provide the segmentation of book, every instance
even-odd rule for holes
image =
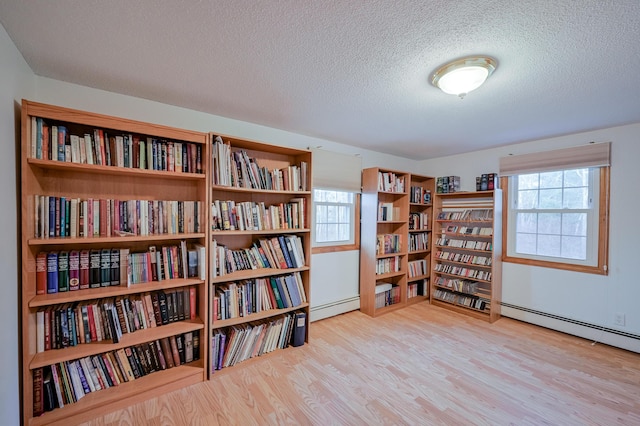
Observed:
[[[71,250],[69,253],[68,267],[69,271],[69,291],[75,291],[80,289],[80,252],[77,250]]]
[[[90,285],[90,254],[89,250],[85,249],[80,251],[79,258],[79,289],[88,289]]]
[[[58,293],[58,252],[51,252],[47,254],[47,293],[50,294],[54,293]]]
[[[47,294],[47,253],[41,252],[36,255],[36,294],[38,295]]]
[[[102,279],[101,270],[101,251],[98,249],[91,249],[89,252],[90,281],[89,286],[91,288],[97,288],[101,286]]]
[[[110,254],[110,286],[117,286],[121,284],[120,278],[120,249],[112,248]]]
[[[296,312],[294,315],[294,320],[292,342],[291,342],[292,346],[296,347],[304,345],[306,333],[306,312]]]
[[[58,292],[65,292],[69,291],[69,253],[66,251],[60,251],[58,257]]]

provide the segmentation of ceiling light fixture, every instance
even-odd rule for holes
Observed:
[[[483,84],[496,68],[497,64],[496,60],[490,57],[482,56],[473,56],[459,59],[443,65],[432,74],[430,79],[432,84],[448,94],[453,94],[462,98],[468,93],[476,89]]]

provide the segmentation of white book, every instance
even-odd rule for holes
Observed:
[[[85,148],[87,160],[86,164],[91,164],[91,165],[95,164],[93,153],[93,148],[92,139],[90,134],[84,134]]]

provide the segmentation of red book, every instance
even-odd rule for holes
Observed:
[[[189,300],[190,306],[190,319],[193,320],[195,319],[197,315],[196,310],[196,288],[194,287],[190,287],[189,290],[190,302]]]
[[[92,305],[87,305],[87,310],[90,329],[91,342],[92,341],[97,341],[97,336],[96,327]]]
[[[79,289],[88,289],[90,284],[90,259],[89,250],[82,250],[79,254]]]
[[[107,218],[108,214],[107,207],[107,199],[99,199],[99,215],[100,219],[99,228],[99,237],[107,237]]]
[[[37,254],[36,259],[36,294],[38,295],[46,293],[47,285],[47,253],[42,252]]]

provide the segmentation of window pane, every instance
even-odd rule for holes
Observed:
[[[337,211],[338,207],[336,206],[331,206],[331,205],[326,207],[327,209],[327,222],[332,223],[338,222],[337,221],[338,216]]]
[[[338,240],[341,241],[348,241],[350,238],[350,226],[347,224],[340,224],[338,227]]]
[[[539,174],[536,173],[532,174],[518,175],[518,190],[525,189],[537,189],[539,182]]]
[[[562,257],[579,260],[586,260],[586,245],[587,241],[586,237],[562,236],[562,249],[561,253]]]
[[[562,189],[545,189],[539,191],[539,208],[544,209],[558,209],[562,208]]]
[[[316,222],[319,223],[325,223],[328,221],[327,216],[327,206],[321,205],[316,205]]]
[[[320,202],[326,201],[326,192],[327,191],[315,189],[317,190],[314,190],[314,200]]]
[[[538,233],[543,234],[561,235],[561,213],[539,213],[538,216]]]
[[[316,226],[316,233],[315,237],[318,242],[326,242],[327,240],[327,224],[317,223]]]
[[[346,206],[340,206],[339,209],[338,222],[343,223],[348,223],[351,215],[350,214],[350,208]]]
[[[564,172],[564,187],[571,187],[588,186],[589,174],[589,169],[576,169],[574,170],[568,170]]]
[[[537,208],[538,204],[538,190],[526,190],[524,191],[518,191],[518,209],[528,209]]]
[[[576,188],[570,188],[564,189],[564,194],[563,207],[571,209],[584,209],[589,208],[588,191],[588,187],[580,187]]]
[[[570,236],[587,236],[587,213],[563,213],[562,216],[562,234]]]
[[[537,255],[558,257],[561,255],[561,237],[558,235],[538,235],[538,248]]]
[[[537,213],[517,213],[517,219],[516,230],[517,232],[534,233],[537,231]]]
[[[561,188],[563,180],[563,171],[557,171],[555,172],[548,172],[540,174],[540,188]]]
[[[516,233],[516,247],[515,249],[517,253],[524,254],[536,254],[536,234]]]
[[[328,224],[327,227],[327,240],[332,241],[337,241],[338,239],[338,225],[336,224]]]
[[[326,201],[335,203],[337,200],[337,195],[335,191],[326,191]]]

